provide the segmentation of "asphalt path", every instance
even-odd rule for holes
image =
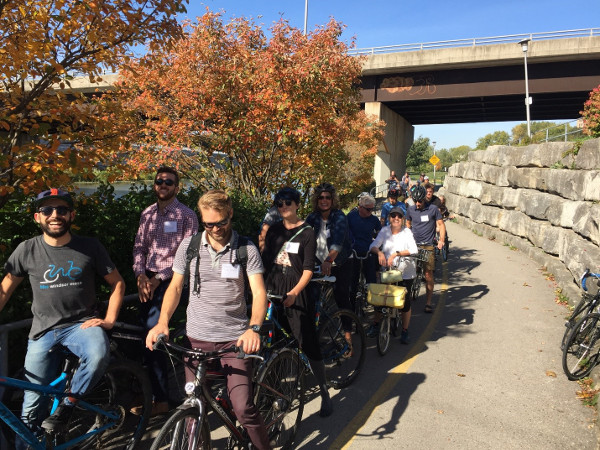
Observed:
[[[575,394],[580,387],[566,378],[562,370],[560,345],[567,309],[555,302],[554,285],[541,268],[522,253],[477,235],[453,223],[448,223],[452,251],[446,264],[438,263],[434,296],[435,313],[424,314],[424,286],[418,301],[413,304],[413,315],[410,328],[412,344],[403,346],[397,337],[385,357],[378,356],[374,339],[368,339],[368,351],[362,372],[354,384],[343,390],[331,390],[335,411],[330,418],[319,418],[320,397],[317,390],[311,388],[296,442],[296,448],[400,449],[409,448],[438,449],[598,449],[595,410],[582,404]],[[212,432],[214,449],[225,448],[224,430],[218,428]],[[149,442],[163,421],[155,417],[145,440]]]

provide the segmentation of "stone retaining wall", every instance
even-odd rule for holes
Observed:
[[[450,168],[441,192],[446,196],[448,207],[456,216],[459,222],[478,233],[515,247],[527,254],[554,275],[564,294],[573,302],[580,298],[579,278],[585,267],[600,273],[600,139],[586,140],[578,149],[576,144],[563,142],[538,144],[525,147],[492,146],[485,150],[470,152],[467,161],[455,164]]]

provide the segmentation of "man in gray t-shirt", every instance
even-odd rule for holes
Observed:
[[[190,261],[189,300],[187,312],[186,335],[192,347],[208,351],[227,349],[234,345],[241,346],[246,353],[254,353],[260,349],[260,339],[259,332],[266,313],[267,299],[262,273],[264,268],[256,246],[248,241],[246,267],[238,258],[239,237],[232,227],[233,209],[231,199],[223,190],[213,190],[203,194],[198,203],[204,229],[196,256]],[[220,359],[226,375],[229,396],[236,416],[245,429],[255,449],[270,449],[268,434],[262,419],[253,402],[252,385],[253,363],[248,359],[238,359],[235,354],[227,353]],[[186,265],[186,254],[192,238],[185,238],[178,249],[173,264],[173,276],[164,297],[158,324],[149,331],[146,341],[147,346],[150,350],[160,334],[169,335],[169,322],[179,302],[184,284]],[[246,312],[244,269],[246,273],[253,300],[250,322]],[[186,381],[192,381],[194,376],[193,370],[186,370]]]
[[[47,384],[58,375],[60,361],[57,352],[48,353],[53,346],[60,344],[66,347],[80,359],[80,365],[73,377],[70,389],[73,394],[83,394],[97,382],[108,365],[109,355],[108,340],[103,329],[111,329],[116,320],[122,301],[125,288],[124,281],[102,245],[97,239],[71,235],[70,227],[75,215],[72,198],[69,193],[58,189],[51,189],[41,193],[36,197],[34,219],[41,227],[43,234],[21,243],[9,258],[5,265],[6,275],[2,281],[0,291],[0,312],[25,276],[29,276],[33,297],[32,306],[33,322],[29,337],[25,365],[25,378],[32,383]],[[56,430],[66,426],[73,409],[74,398],[66,398],[53,415],[44,420],[43,412],[47,410],[47,399],[35,392],[26,391],[23,404],[22,419],[33,428],[41,425],[46,430]],[[95,275],[102,276],[111,288],[108,309],[104,318],[97,317],[96,308]]]

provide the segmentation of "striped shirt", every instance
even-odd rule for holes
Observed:
[[[236,258],[236,251],[238,240],[238,235],[234,230],[230,242],[221,250],[217,252],[210,246],[204,231],[199,249],[200,255],[199,271],[200,275],[200,288],[198,294],[191,288],[187,312],[186,334],[190,337],[199,340],[210,342],[227,342],[236,340],[248,329],[248,320],[246,308],[244,276],[242,272],[243,268]],[[248,258],[247,267],[247,275],[262,274],[264,271],[260,255],[255,245],[249,242],[247,249]],[[173,265],[173,271],[184,276],[186,265],[186,252],[192,237],[183,240],[177,251]],[[190,271],[189,286],[193,286],[196,275],[196,257],[190,261]]]
[[[162,281],[172,278],[172,266],[174,257],[179,245],[185,237],[191,236],[198,231],[198,221],[197,216],[192,210],[181,203],[175,198],[170,204],[165,207],[163,212],[159,212],[158,203],[149,206],[141,214],[139,228],[135,240],[133,252],[134,263],[133,268],[136,278],[147,271],[158,273]]]

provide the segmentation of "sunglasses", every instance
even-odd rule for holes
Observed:
[[[321,195],[316,199],[321,200],[331,200],[332,198],[331,196],[327,196]]]
[[[284,203],[287,206],[292,206],[290,205],[294,202],[291,200],[287,199],[285,200],[281,200],[276,203],[276,206],[279,208],[283,207]]]
[[[203,227],[206,229],[211,229],[215,227],[220,228],[222,228],[226,226],[229,222],[229,218],[228,218],[218,222],[206,223],[208,222],[202,222]]]
[[[372,212],[374,209],[374,207],[368,208],[369,207],[360,206],[364,209],[369,212]]]
[[[403,216],[399,213],[391,213],[390,216],[390,218],[402,218]]]
[[[55,210],[59,216],[66,216],[68,213],[72,211],[72,209],[66,206],[45,206],[40,208],[39,207],[38,212],[42,213],[45,216],[50,216],[52,215]]]
[[[169,179],[156,179],[154,183],[159,186],[161,186],[163,183],[170,187],[171,185],[172,187],[175,183],[173,180]]]

